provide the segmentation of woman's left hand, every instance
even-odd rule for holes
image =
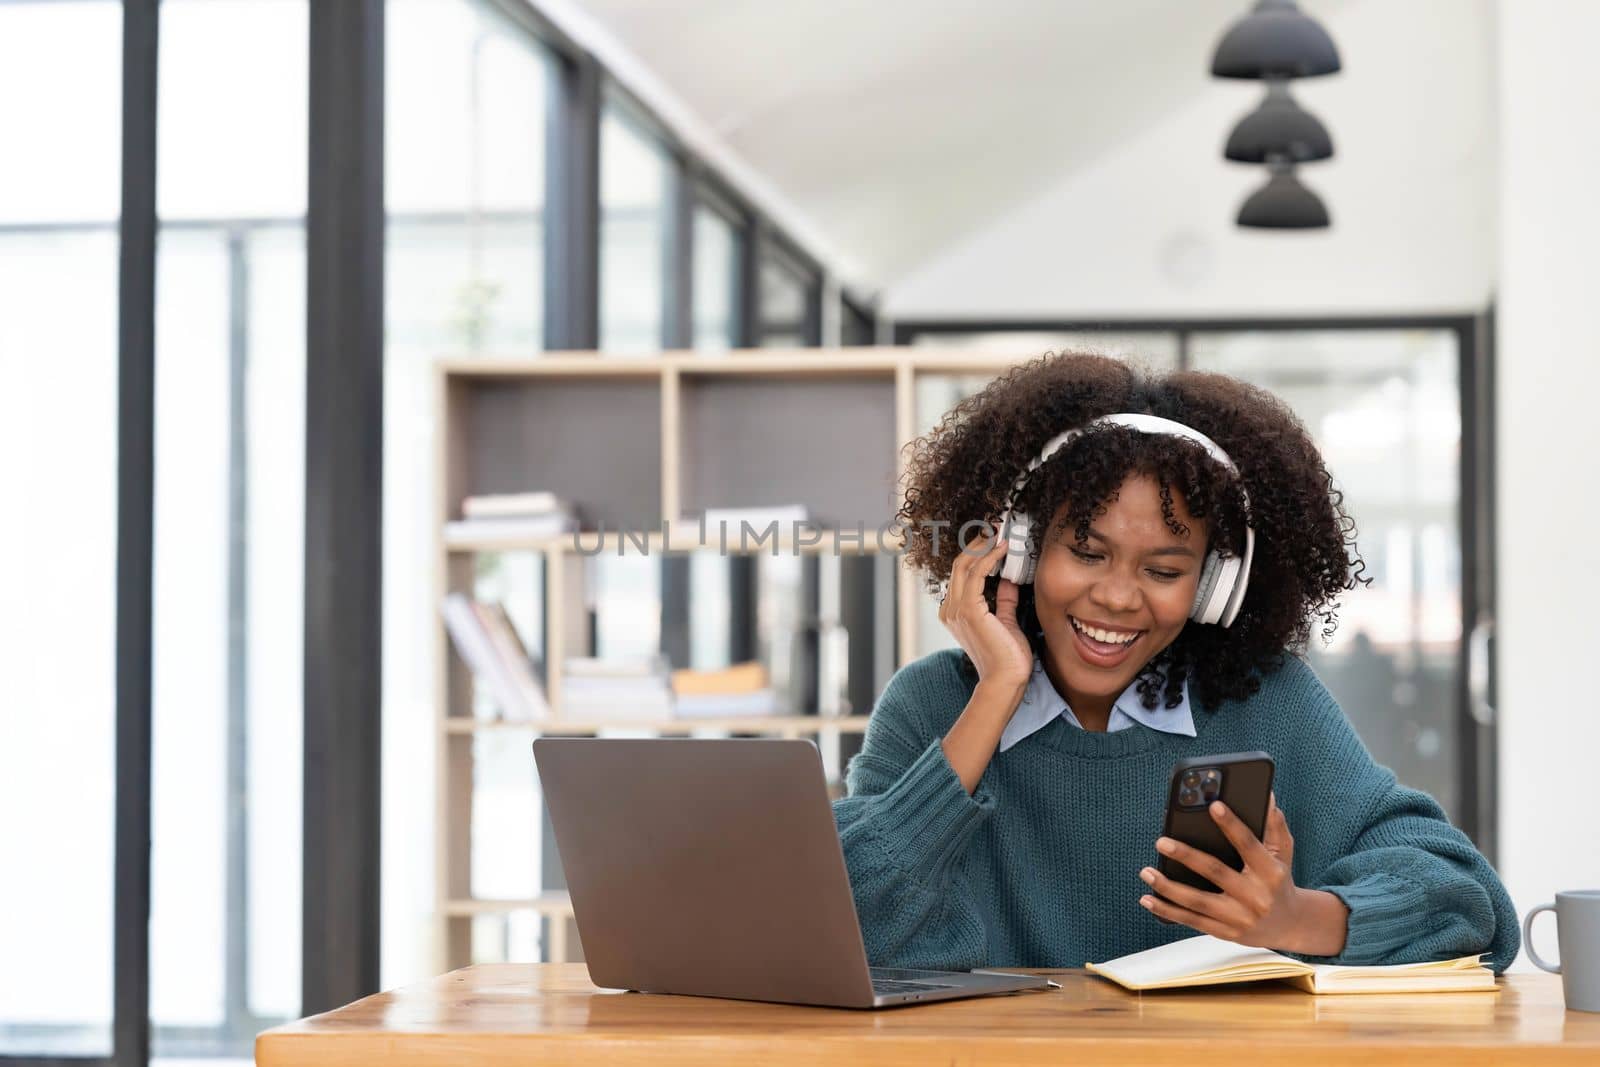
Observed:
[[[1153,868],[1144,868],[1139,874],[1158,896],[1142,896],[1139,903],[1160,917],[1235,943],[1322,956],[1333,956],[1342,951],[1346,938],[1348,909],[1334,893],[1297,888],[1292,877],[1293,841],[1286,820],[1272,797],[1263,839],[1258,839],[1221,801],[1213,801],[1208,811],[1245,863],[1242,871],[1236,871],[1208,853],[1164,836],[1155,843],[1160,852],[1217,885],[1222,892],[1205,891],[1171,880]]]

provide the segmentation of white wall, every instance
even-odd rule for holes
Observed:
[[[1260,86],[1206,76],[1212,41],[1196,42],[1194,99],[1080,170],[1064,175],[1046,194],[997,214],[995,221],[886,287],[884,307],[892,317],[1074,318],[1447,312],[1482,309],[1495,269],[1492,5],[1488,0],[1352,0],[1344,5],[1305,5],[1323,20],[1341,51],[1344,69],[1334,76],[1303,80],[1293,88],[1300,103],[1330,126],[1336,158],[1302,168],[1302,177],[1329,205],[1334,227],[1313,233],[1252,232],[1233,225],[1238,206],[1264,179],[1263,168],[1223,161],[1221,148],[1232,125],[1260,99]],[[1059,122],[1095,101],[1061,101]]]
[[[1600,391],[1600,324],[1594,301],[1600,289],[1600,202],[1593,191],[1600,171],[1600,132],[1591,113],[1600,93],[1600,75],[1592,61],[1592,43],[1600,37],[1600,5],[1581,0],[1502,0],[1499,4],[1499,119],[1504,153],[1498,182],[1501,207],[1497,413],[1498,425],[1500,821],[1502,874],[1523,911],[1563,889],[1600,887],[1600,836],[1589,823],[1600,775],[1600,701],[1591,695],[1592,610],[1600,585],[1594,552],[1588,549],[1600,512],[1590,478],[1581,465],[1600,445],[1594,406]],[[1538,943],[1554,955],[1552,931],[1546,930]]]

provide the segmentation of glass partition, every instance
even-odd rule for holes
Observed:
[[[1337,632],[1327,648],[1314,633],[1307,655],[1378,761],[1392,768],[1404,783],[1431,792],[1455,818],[1461,810],[1458,763],[1457,693],[1462,632],[1459,453],[1461,442],[1458,338],[1454,330],[1434,329],[1196,332],[1190,342],[1194,367],[1232,374],[1271,390],[1294,409],[1317,442],[1357,528],[1357,544],[1373,583],[1342,596]]]
[[[0,488],[11,520],[0,524],[0,588],[8,608],[0,617],[0,848],[7,866],[0,883],[0,1059],[17,1056],[60,1058],[110,1055],[113,1011],[113,887],[115,795],[118,406],[118,242],[122,11],[113,0],[0,4],[0,136],[9,160],[0,170],[0,292],[8,295],[0,321]]]

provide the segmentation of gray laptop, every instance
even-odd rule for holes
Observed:
[[[1046,978],[1030,975],[869,967],[817,747],[801,739],[637,739],[539,738],[532,745],[591,980],[604,988],[856,1008],[869,1008],[1049,987]]]

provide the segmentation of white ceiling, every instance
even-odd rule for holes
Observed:
[[[575,0],[581,10],[652,73],[730,152],[763,178],[860,276],[843,279],[869,289],[887,286],[948,246],[1144,130],[1209,86],[1209,54],[1224,28],[1252,6],[1250,0],[789,0]],[[1308,9],[1323,15],[1344,0],[1318,0]]]

